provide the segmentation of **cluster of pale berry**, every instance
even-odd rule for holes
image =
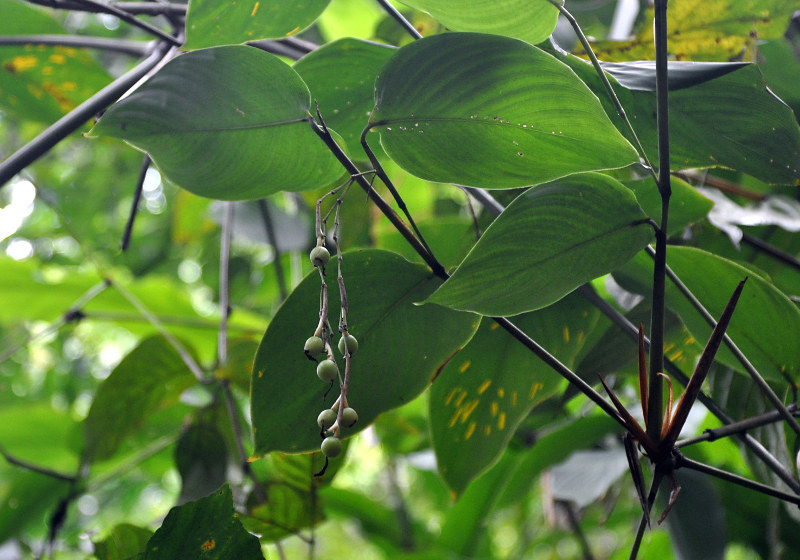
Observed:
[[[333,406],[320,412],[317,419],[323,439],[321,446],[322,453],[328,458],[339,456],[342,450],[341,433],[342,428],[350,428],[358,422],[357,412],[348,405],[345,389],[333,405]],[[305,341],[304,352],[308,358],[317,362],[316,373],[320,380],[331,384],[338,379],[342,385],[347,385],[342,380],[329,339],[330,330],[326,317],[322,317],[316,332]],[[344,328],[337,346],[339,351],[347,363],[352,355],[358,350],[358,340]],[[322,245],[318,245],[310,253],[311,263],[323,273],[330,258],[330,252]]]

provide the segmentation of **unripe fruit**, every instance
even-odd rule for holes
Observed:
[[[358,349],[359,345],[357,339],[352,335],[348,334],[345,336],[341,337],[338,343],[338,348],[342,355],[346,355],[345,354],[348,349],[351,355],[355,354]],[[345,337],[347,341],[347,348],[345,348]]]
[[[331,360],[327,359],[320,362],[317,367],[317,374],[320,379],[326,382],[331,382],[337,378],[339,370],[335,362]]]
[[[314,357],[324,353],[325,351],[325,345],[323,341],[320,337],[316,336],[312,336],[305,341],[304,351],[308,357]]]
[[[341,454],[342,448],[342,444],[339,438],[331,436],[325,438],[321,444],[321,450],[323,454],[327,457],[332,458],[337,456]]]
[[[346,407],[342,412],[342,422],[345,427],[351,427],[356,424],[358,420],[358,415],[354,408]]]
[[[337,414],[334,410],[330,409],[324,409],[318,416],[317,422],[320,427],[324,429],[329,429],[335,422],[337,418]]]
[[[330,254],[328,250],[323,246],[315,246],[311,251],[309,256],[312,263],[315,267],[325,267],[330,259]]]

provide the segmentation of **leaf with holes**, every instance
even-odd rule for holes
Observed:
[[[519,424],[537,404],[551,396],[562,385],[560,377],[495,323],[487,320],[466,347],[449,362],[433,383],[430,398],[430,424],[439,470],[449,487],[458,493],[462,492],[470,481],[488,468],[499,458]],[[600,313],[581,296],[573,294],[544,309],[515,318],[515,324],[569,367],[583,346],[587,332],[593,327]]]
[[[402,0],[405,4],[426,12],[451,30],[494,34],[521,39],[533,44],[539,43],[547,39],[555,28],[558,15],[558,9],[547,0],[471,0],[467,9],[463,0]]]
[[[254,0],[248,1],[192,0],[189,4],[186,23],[187,37],[186,48],[193,49],[272,38],[277,39],[294,35],[311,25],[329,4],[331,0],[294,0],[290,2],[283,0]]]
[[[404,405],[426,389],[435,372],[462,346],[471,338],[479,323],[479,317],[436,306],[418,306],[414,303],[425,298],[442,283],[424,266],[410,263],[398,255],[386,251],[364,250],[344,254],[343,271],[349,304],[348,327],[359,342],[359,350],[352,360],[352,379],[348,401],[360,416],[356,426],[343,432],[347,437],[368,426],[379,413]],[[308,360],[303,351],[303,342],[313,333],[319,318],[320,278],[315,270],[301,282],[275,315],[266,331],[255,358],[251,392],[251,402],[256,451],[262,453],[274,450],[300,452],[319,449],[321,438],[316,419],[321,409],[331,406],[338,396],[338,388],[329,389],[315,374],[316,364]],[[338,292],[334,282],[329,291],[329,317],[334,326],[339,316]],[[332,278],[335,265],[332,260],[327,274]]]
[[[632,192],[609,176],[588,172],[530,189],[515,199],[488,229],[450,278],[427,301],[457,309],[474,311],[484,315],[499,316],[514,315],[544,307],[558,300],[581,284],[608,272],[627,262],[651,240],[652,231]]]
[[[595,96],[571,70],[552,56],[527,43],[511,38],[471,33],[449,33],[420,40],[399,50],[384,67],[376,81],[375,107],[370,117],[369,130],[379,131],[381,144],[388,155],[407,171],[427,180],[490,188],[509,188],[533,185],[578,172],[622,167],[638,161],[635,150],[614,127]]]
[[[261,198],[278,191],[301,191],[327,186],[343,174],[339,163],[309,126],[310,93],[296,72],[275,56],[251,47],[241,46],[226,46],[191,52],[173,59],[136,91],[110,108],[89,134],[120,138],[149,153],[162,172],[173,182],[197,195],[226,200],[237,200]]]

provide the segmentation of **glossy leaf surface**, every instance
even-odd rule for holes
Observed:
[[[698,249],[687,247],[669,247],[667,263],[714,317],[718,318],[737,283],[745,278],[749,278],[738,303],[727,333],[761,374],[769,380],[780,382],[783,378],[781,371],[793,379],[797,375],[800,362],[800,347],[793,333],[800,332],[800,311],[790,299],[757,273],[734,262]],[[677,312],[695,338],[703,345],[708,338],[712,330],[671,283],[667,281],[667,305]],[[626,289],[640,293],[652,275],[652,261],[646,255],[639,255],[614,275]],[[742,372],[743,368],[723,343],[718,352],[717,359]]]
[[[452,490],[463,493],[469,482],[495,462],[504,450],[519,424],[537,404],[551,396],[562,384],[561,378],[495,323],[487,319],[482,325],[469,344],[448,363],[433,383],[430,396],[430,422],[439,471]],[[549,307],[516,317],[513,322],[567,366],[572,367],[576,354],[582,349],[586,334],[593,326],[599,313],[577,294],[571,294]]]
[[[462,0],[404,0],[404,3],[420,10],[427,12],[449,29],[455,31],[476,32],[494,34],[521,39],[534,45],[547,39],[555,28],[558,14],[558,10],[546,0],[478,0],[466,2]]]
[[[263,556],[258,538],[246,531],[234,510],[231,487],[227,484],[207,497],[171,509],[162,525],[148,542],[144,557],[148,560],[155,560],[181,558],[225,559],[236,558],[240,560],[262,560]]]
[[[272,38],[277,39],[297,34],[313,23],[329,4],[331,0],[294,0],[290,2],[283,0],[254,0],[249,2],[209,0],[190,0],[186,23],[187,35],[186,48],[193,49]]]
[[[385,66],[376,80],[376,105],[370,117],[370,127],[380,132],[381,144],[388,155],[408,172],[428,180],[491,188],[507,188],[533,185],[577,172],[622,167],[637,161],[635,151],[614,128],[596,98],[571,71],[550,55],[524,42],[503,37],[470,33],[449,33],[420,40],[401,49]]]
[[[451,277],[428,301],[453,308],[474,311],[484,315],[501,316],[514,315],[544,307],[559,299],[581,284],[610,271],[625,263],[646,245],[652,237],[651,227],[643,222],[644,215],[632,192],[613,179],[605,175],[591,173],[574,176],[550,184],[532,188],[515,199],[487,230]]]
[[[226,46],[187,53],[171,61],[138,90],[109,109],[90,134],[120,138],[149,153],[162,172],[179,186],[205,197],[232,200],[260,198],[281,190],[302,191],[325,186],[342,175],[339,164],[311,129],[308,122],[310,102],[308,89],[295,71],[273,55],[247,46]]]
[[[359,349],[352,359],[352,377],[348,402],[360,415],[357,425],[343,433],[348,436],[368,426],[381,412],[398,407],[414,398],[426,388],[437,369],[471,337],[480,320],[472,314],[456,312],[437,306],[418,306],[414,303],[424,299],[441,283],[425,266],[413,264],[395,254],[376,250],[344,253],[343,271],[349,303],[348,326],[359,342]],[[321,437],[315,420],[322,409],[331,406],[338,396],[338,386],[326,394],[328,385],[320,381],[315,372],[316,365],[303,354],[303,343],[316,329],[319,315],[320,280],[316,270],[303,280],[281,307],[269,325],[255,358],[251,393],[252,415],[257,453],[275,450],[297,452],[319,449]],[[339,295],[334,282],[335,264],[333,259],[328,267],[330,320],[335,326],[339,315]],[[340,371],[344,369],[344,360],[335,349]]]

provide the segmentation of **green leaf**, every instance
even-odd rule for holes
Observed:
[[[546,0],[499,0],[475,2],[465,2],[461,0],[403,0],[403,3],[428,13],[452,31],[466,31],[502,35],[524,40],[532,44],[537,44],[547,39],[555,28],[558,15],[556,7]]]
[[[195,379],[175,349],[159,335],[143,341],[125,357],[98,389],[84,424],[84,430],[86,443],[85,460],[92,462],[110,458],[125,439],[135,432],[150,415],[177,402],[181,392],[193,384]]]
[[[637,161],[635,150],[614,128],[596,98],[573,72],[548,54],[522,41],[503,37],[470,33],[449,33],[420,40],[399,50],[382,70],[376,81],[376,105],[370,117],[370,128],[380,131],[381,144],[391,158],[410,173],[429,180],[490,188],[522,187],[558,178],[576,172],[623,167]]]
[[[1,470],[0,485],[0,542],[5,542],[11,538],[23,536],[45,538],[44,520],[52,513],[61,499],[65,498],[70,490],[70,483],[33,472],[16,468],[7,472]]]
[[[164,175],[183,188],[205,197],[232,200],[260,198],[281,190],[300,191],[323,187],[337,179],[342,173],[340,165],[309,126],[310,92],[297,73],[275,56],[254,48],[243,46],[226,46],[191,52],[173,59],[136,91],[109,109],[90,134],[120,138],[149,153]]]
[[[616,268],[629,260],[649,242],[652,236],[650,226],[643,222],[644,215],[632,192],[615,180],[605,175],[589,173],[563,179],[552,184],[531,188],[514,200],[492,224],[451,277],[427,301],[457,309],[474,311],[484,315],[501,316],[514,315],[544,307],[556,301],[581,284]]]
[[[326,124],[336,130],[348,144],[350,150],[360,149],[360,133],[367,124],[374,101],[374,88],[375,76],[396,50],[383,45],[347,38],[330,43],[314,51],[295,63],[294,68],[309,87],[313,99],[317,101]]]
[[[411,263],[392,253],[374,250],[345,253],[343,263],[343,271],[349,304],[348,327],[359,341],[359,352],[352,357],[352,378],[348,401],[358,412],[359,420],[355,427],[345,431],[346,437],[368,426],[381,412],[401,406],[423,391],[438,368],[472,336],[480,321],[474,315],[456,312],[436,306],[417,306],[413,304],[428,296],[441,282],[426,267]],[[316,270],[303,280],[280,308],[268,327],[255,358],[251,394],[251,401],[256,450],[260,454],[273,450],[297,452],[319,449],[321,432],[315,421],[320,410],[333,404],[339,394],[338,387],[332,388],[323,399],[329,386],[320,381],[315,372],[315,365],[304,356],[303,344],[316,328],[319,318],[320,280]],[[335,325],[339,316],[339,300],[335,284],[329,286],[330,322]],[[331,261],[327,277],[332,278],[335,264]],[[340,370],[345,362],[339,355]]]
[[[227,478],[228,455],[224,437],[214,425],[209,423],[200,423],[192,425],[182,433],[175,446],[175,464],[182,479],[181,493],[179,499],[180,503],[198,499],[207,495],[222,485]]]
[[[85,49],[63,46],[48,46],[33,43],[22,46],[4,45],[0,51],[0,105],[20,119],[41,122],[53,122],[110,82],[110,76],[91,56]],[[4,14],[0,22],[0,37],[10,36],[46,34],[66,34],[64,28],[45,12],[37,7],[13,0],[0,0],[0,13]]]
[[[536,405],[554,394],[562,384],[562,378],[493,322],[484,322],[468,345],[449,362],[433,383],[430,396],[430,423],[439,472],[455,493],[462,493],[469,482],[492,465],[500,456],[520,423]],[[594,325],[600,313],[578,294],[572,294],[547,308],[515,318],[515,324],[570,368],[582,347],[586,334]]]
[[[686,182],[676,177],[671,178],[672,193],[670,199],[668,235],[676,235],[680,233],[689,225],[699,221],[707,215],[713,206],[713,202],[701,194]],[[622,184],[633,191],[639,204],[647,215],[654,219],[657,223],[660,222],[661,210],[661,196],[655,183],[651,178],[631,181],[623,181]]]
[[[263,559],[259,539],[244,529],[233,508],[231,488],[227,484],[219,490],[207,497],[170,510],[162,525],[148,542],[144,560],[172,560],[176,558],[230,559],[235,558],[242,560]]]
[[[694,167],[725,167],[738,170],[772,184],[796,184],[800,175],[800,128],[791,109],[767,88],[757,66],[750,64],[690,87],[672,91],[669,95],[671,167],[676,170]],[[615,84],[613,76],[620,76],[622,66],[627,67],[625,83],[632,84],[631,74],[636,73],[640,82],[653,82],[655,69],[649,65],[636,64],[617,65],[613,75],[609,78],[651,161],[657,159],[656,98],[654,91],[643,91],[634,82],[635,90]],[[579,59],[567,56],[564,60],[599,97],[619,129],[627,136],[626,127],[613,111],[613,107],[593,68]],[[672,63],[671,70],[681,71],[696,63]]]
[[[114,527],[106,538],[100,541],[94,543],[94,555],[100,560],[129,560],[132,558],[137,558],[144,552],[147,543],[153,534],[152,530],[128,524],[121,524]]]
[[[718,318],[738,282],[748,277],[748,281],[738,303],[727,333],[762,375],[770,381],[783,382],[782,372],[794,379],[800,367],[800,349],[795,334],[800,331],[800,311],[794,303],[771,283],[752,270],[734,262],[695,248],[685,247],[670,247],[667,256],[669,266],[714,317]],[[676,311],[699,344],[705,344],[712,330],[671,283],[667,281],[667,305]],[[640,255],[624,267],[613,274],[627,290],[644,293],[652,278],[652,260],[644,255]],[[735,369],[743,371],[741,365],[723,343],[717,354],[717,359]]]
[[[194,49],[273,38],[278,39],[296,34],[311,25],[329,4],[331,0],[296,0],[289,2],[282,0],[252,0],[248,2],[209,0],[190,0],[186,23],[187,37],[185,48]]]
[[[78,425],[68,413],[58,411],[49,405],[42,403],[26,403],[18,400],[15,404],[5,404],[0,411],[0,448],[18,459],[68,474],[73,474],[79,465],[79,438],[75,438],[75,432]],[[0,465],[5,460],[0,457]],[[48,434],[45,439],[41,434]]]

